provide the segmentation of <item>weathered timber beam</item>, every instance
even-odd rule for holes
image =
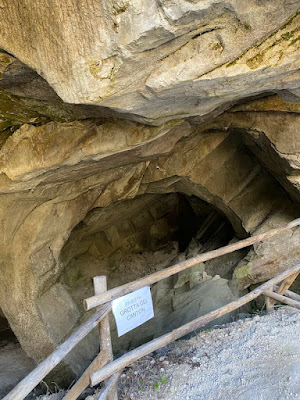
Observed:
[[[91,374],[90,381],[91,386],[94,386],[99,383],[141,358],[154,351],[169,344],[174,341],[218,318],[223,315],[235,310],[256,298],[270,288],[279,283],[287,277],[295,273],[300,270],[300,264],[299,264],[275,277],[261,285],[246,295],[218,309],[196,319],[180,327],[133,350],[127,353],[116,360],[108,364],[98,371]]]
[[[262,293],[266,296],[270,297],[278,302],[281,302],[296,308],[300,310],[300,303],[299,301],[293,300],[287,297],[268,290],[266,290]]]
[[[96,400],[106,400],[112,391],[116,391],[116,388],[117,382],[121,374],[121,372],[117,372],[119,373],[116,373],[108,379],[108,381],[105,388],[104,389]]]
[[[300,272],[296,272],[296,273],[288,277],[282,282],[277,291],[278,294],[284,294],[286,292],[296,279],[299,273]]]
[[[80,395],[87,387],[89,384],[89,378],[92,372],[98,370],[108,363],[110,360],[110,355],[108,351],[104,349],[100,352],[89,366],[84,372],[77,382],[75,383],[63,398],[62,400],[76,400]]]
[[[2,400],[23,400],[37,385],[57,364],[85,337],[98,323],[100,321],[107,315],[111,308],[111,307],[108,303],[98,311],[74,332],[69,337],[65,342],[60,345],[45,359],[29,374],[22,380],[18,384],[14,389],[5,396]]]
[[[285,293],[293,283],[297,277],[299,273],[300,272],[296,272],[296,273],[286,278],[280,285],[275,292],[280,295],[286,294]],[[276,302],[277,301],[272,298],[267,296],[266,299],[266,307],[268,311],[271,311],[276,303]],[[273,287],[269,290],[273,291]]]
[[[266,240],[284,231],[300,225],[300,218],[297,219],[282,227],[274,229],[262,234],[251,237],[206,253],[194,257],[170,267],[147,276],[130,283],[118,287],[101,294],[88,298],[84,300],[84,309],[89,310],[112,300],[137,290],[145,286],[151,285],[159,281],[191,267],[200,262],[204,262],[249,246],[264,240]]]
[[[292,299],[300,302],[300,295],[288,290],[286,290],[284,294],[285,296],[290,298]],[[277,291],[278,287],[278,286],[274,286],[274,287]]]

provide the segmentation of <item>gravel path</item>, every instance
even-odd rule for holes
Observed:
[[[204,331],[190,339],[179,341],[144,358],[126,369],[122,375],[118,387],[120,400],[147,400],[151,399],[162,400],[293,400],[300,399],[300,311],[287,307],[283,307],[267,315],[259,315],[222,326],[218,329]],[[63,397],[62,393],[50,396],[41,396],[39,400],[59,400]],[[82,396],[86,400],[95,400],[97,395]]]
[[[168,353],[161,352],[153,356],[152,366],[155,373],[150,384],[140,377],[145,374],[145,364],[141,369],[138,364],[133,372],[135,376],[133,383],[139,388],[139,392],[131,390],[123,398],[134,399],[195,400],[292,400],[300,398],[300,312],[287,306],[268,315],[258,316],[226,325],[220,329],[204,332],[189,340],[176,343]],[[155,368],[157,363],[160,368]]]

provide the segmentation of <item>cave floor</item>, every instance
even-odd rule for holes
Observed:
[[[0,318],[0,399],[4,396],[24,377],[34,368],[34,363],[25,353],[11,330],[7,324],[7,322],[4,318]]]

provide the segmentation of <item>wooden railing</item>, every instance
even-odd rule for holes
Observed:
[[[94,386],[105,380],[105,388],[99,395],[98,400],[110,399],[117,400],[116,384],[121,371],[127,366],[144,356],[176,340],[218,318],[223,315],[235,310],[261,295],[266,296],[266,309],[271,310],[278,301],[300,309],[300,296],[288,290],[300,272],[300,264],[289,269],[261,285],[246,295],[218,309],[196,319],[127,353],[121,357],[113,361],[108,314],[111,309],[111,300],[152,284],[186,269],[200,262],[204,262],[246,247],[270,238],[275,235],[300,225],[300,218],[283,227],[271,230],[265,233],[248,238],[213,251],[205,253],[135,281],[107,291],[106,286],[106,277],[94,277],[95,295],[83,301],[86,310],[98,307],[96,313],[76,330],[65,342],[60,345],[10,392],[2,400],[23,400],[56,365],[94,328],[98,325],[100,338],[100,353],[62,400],[75,400],[89,384]]]

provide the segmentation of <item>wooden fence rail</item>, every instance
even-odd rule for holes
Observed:
[[[110,304],[107,304],[98,311],[72,334],[71,334],[67,340],[56,348],[57,349],[45,359],[29,374],[9,393],[1,400],[23,400],[38,384],[49,372],[53,370],[66,355],[94,328],[96,327],[99,322],[108,314],[111,308]]]
[[[284,293],[286,297],[290,298],[299,302],[300,302],[300,295],[295,293],[288,290],[287,289],[285,293]],[[277,292],[278,286],[274,286],[274,287],[276,290]]]
[[[300,225],[300,217],[281,228],[274,229],[265,233],[251,237],[213,251],[208,252],[125,285],[106,291],[106,277],[94,277],[95,296],[89,298],[84,301],[84,305],[87,310],[98,306],[96,313],[76,330],[65,342],[60,345],[10,392],[1,400],[23,400],[54,367],[94,328],[98,325],[100,338],[100,353],[86,370],[78,381],[65,396],[63,400],[75,400],[87,386],[89,382],[93,386],[106,380],[106,387],[99,396],[97,400],[117,400],[116,383],[120,373],[125,367],[144,356],[176,340],[218,318],[223,315],[235,310],[261,295],[266,296],[266,304],[268,309],[272,309],[275,303],[279,301],[293,306],[300,309],[300,296],[288,290],[300,271],[300,264],[287,270],[258,287],[246,295],[218,309],[196,319],[180,327],[131,351],[114,361],[113,361],[108,314],[111,309],[110,301],[124,295],[157,282],[193,266],[194,265],[232,252],[241,249],[270,238],[275,235]]]
[[[122,370],[127,366],[150,353],[174,341],[220,317],[230,312],[235,310],[248,303],[262,294],[267,290],[288,277],[300,271],[300,264],[287,270],[258,287],[244,296],[218,309],[196,319],[176,329],[133,350],[129,352],[97,371],[91,374],[91,378],[90,380],[91,386],[94,386],[115,373]]]
[[[110,290],[102,294],[93,296],[84,300],[84,306],[86,310],[89,310],[137,290],[145,286],[149,286],[165,278],[167,278],[173,275],[191,267],[198,263],[207,261],[224,255],[268,239],[289,229],[293,228],[300,225],[300,218],[299,218],[282,227],[274,229],[262,234],[253,236],[237,242],[200,255],[159,271],[130,283],[118,287]]]
[[[102,349],[99,354],[98,354],[94,360],[84,372],[80,378],[72,387],[63,398],[63,400],[73,400],[77,398],[88,386],[90,382],[90,376],[94,371],[99,370],[110,361],[110,355],[108,351],[104,349]]]

